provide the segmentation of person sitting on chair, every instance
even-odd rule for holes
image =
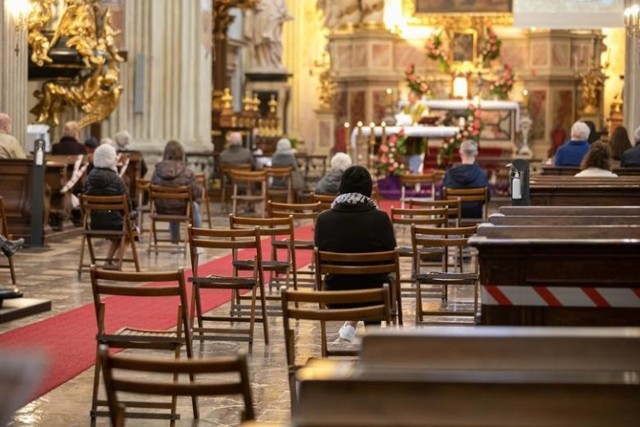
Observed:
[[[488,180],[486,172],[482,170],[476,161],[478,151],[477,144],[473,141],[468,140],[463,142],[460,147],[459,152],[461,159],[461,164],[455,165],[447,170],[443,179],[443,187],[455,189],[488,187]],[[461,218],[482,218],[482,202],[464,202],[461,207]]]
[[[316,185],[315,193],[318,194],[338,195],[340,182],[344,171],[351,166],[352,162],[350,156],[345,153],[339,152],[332,157],[330,162],[331,166],[331,170],[320,179]]]
[[[4,236],[0,234],[0,248],[4,254],[7,258],[11,257],[20,249],[21,249],[24,243],[24,239],[22,238],[15,240],[9,240]]]
[[[387,214],[383,211],[379,210],[371,198],[372,190],[372,179],[368,170],[361,166],[351,166],[344,171],[339,187],[339,194],[334,201],[330,210],[325,211],[317,216],[314,239],[315,245],[320,251],[326,251],[342,253],[357,253],[390,251],[395,249],[396,243],[393,227]],[[326,290],[353,290],[380,287],[391,280],[387,275],[367,277],[327,275],[325,279]],[[356,341],[355,332],[356,322],[348,321],[340,328],[339,335],[341,339],[352,342]]]
[[[116,149],[111,145],[107,144],[98,146],[93,155],[93,169],[89,173],[85,181],[85,194],[95,196],[113,196],[125,194],[127,198],[130,212],[132,212],[133,206],[126,186],[124,182],[117,172],[117,156]],[[97,230],[122,230],[124,218],[122,212],[118,211],[91,211],[91,228]],[[107,252],[107,260],[104,267],[107,269],[113,269],[117,268],[114,258],[120,246],[120,238],[114,238],[110,240],[110,245]]]
[[[640,167],[640,126],[634,132],[634,147],[626,150],[624,152],[621,159],[621,167]]]
[[[256,168],[256,162],[254,157],[250,150],[242,146],[242,135],[238,132],[233,132],[229,134],[228,141],[228,146],[220,154],[220,163],[224,166],[234,166],[247,164],[251,164],[253,170]]]

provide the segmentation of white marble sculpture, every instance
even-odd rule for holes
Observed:
[[[247,25],[247,33],[250,37],[253,47],[254,53],[252,67],[254,70],[265,71],[285,71],[284,67],[282,63],[282,27],[284,22],[294,19],[289,14],[285,0],[260,0],[253,13],[248,16]]]
[[[325,17],[324,26],[331,30],[338,28],[343,28],[360,24],[371,24],[383,22],[384,6],[384,0],[317,0],[317,8],[323,11]]]

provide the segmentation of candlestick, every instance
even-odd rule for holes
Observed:
[[[347,155],[351,156],[352,147],[351,146],[350,123],[348,121],[344,123],[344,125],[345,147],[345,151]]]

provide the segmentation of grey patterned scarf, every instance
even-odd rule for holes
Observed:
[[[375,203],[371,198],[359,193],[345,193],[340,195],[336,197],[332,203],[331,207],[333,208],[337,205],[343,204],[356,205],[358,204],[370,206],[377,207]]]

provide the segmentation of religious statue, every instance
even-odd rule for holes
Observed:
[[[383,22],[384,4],[384,0],[317,0],[317,8],[322,10],[325,16],[324,26],[331,30],[342,27],[353,26],[359,24],[375,24]]]
[[[76,49],[82,58],[85,67],[91,68],[91,64],[100,64],[104,62],[104,57],[97,55],[95,51],[97,44],[96,18],[93,0],[87,2],[79,0],[67,0],[67,6],[50,43],[54,47],[62,36],[67,36],[66,47]]]
[[[361,5],[362,15],[361,22],[364,24],[379,24],[383,22],[384,14],[384,0],[361,0]]]
[[[48,38],[43,34],[47,25],[53,16],[54,0],[43,0],[38,2],[32,3],[32,7],[28,21],[28,43],[32,50],[31,60],[39,66],[43,66],[45,62],[49,63],[53,62],[48,53],[51,46]]]
[[[581,80],[580,91],[581,89],[582,105],[582,114],[586,114],[589,115],[598,113],[599,105],[599,101],[598,96],[603,87],[606,76],[600,71],[599,67],[595,67],[592,60],[588,71],[579,74],[578,76]]]
[[[248,32],[252,41],[254,54],[253,59],[253,68],[263,70],[283,70],[282,59],[282,26],[284,22],[293,19],[288,12],[285,0],[260,0],[254,11],[248,11],[249,16],[252,12],[252,19],[248,19]]]

